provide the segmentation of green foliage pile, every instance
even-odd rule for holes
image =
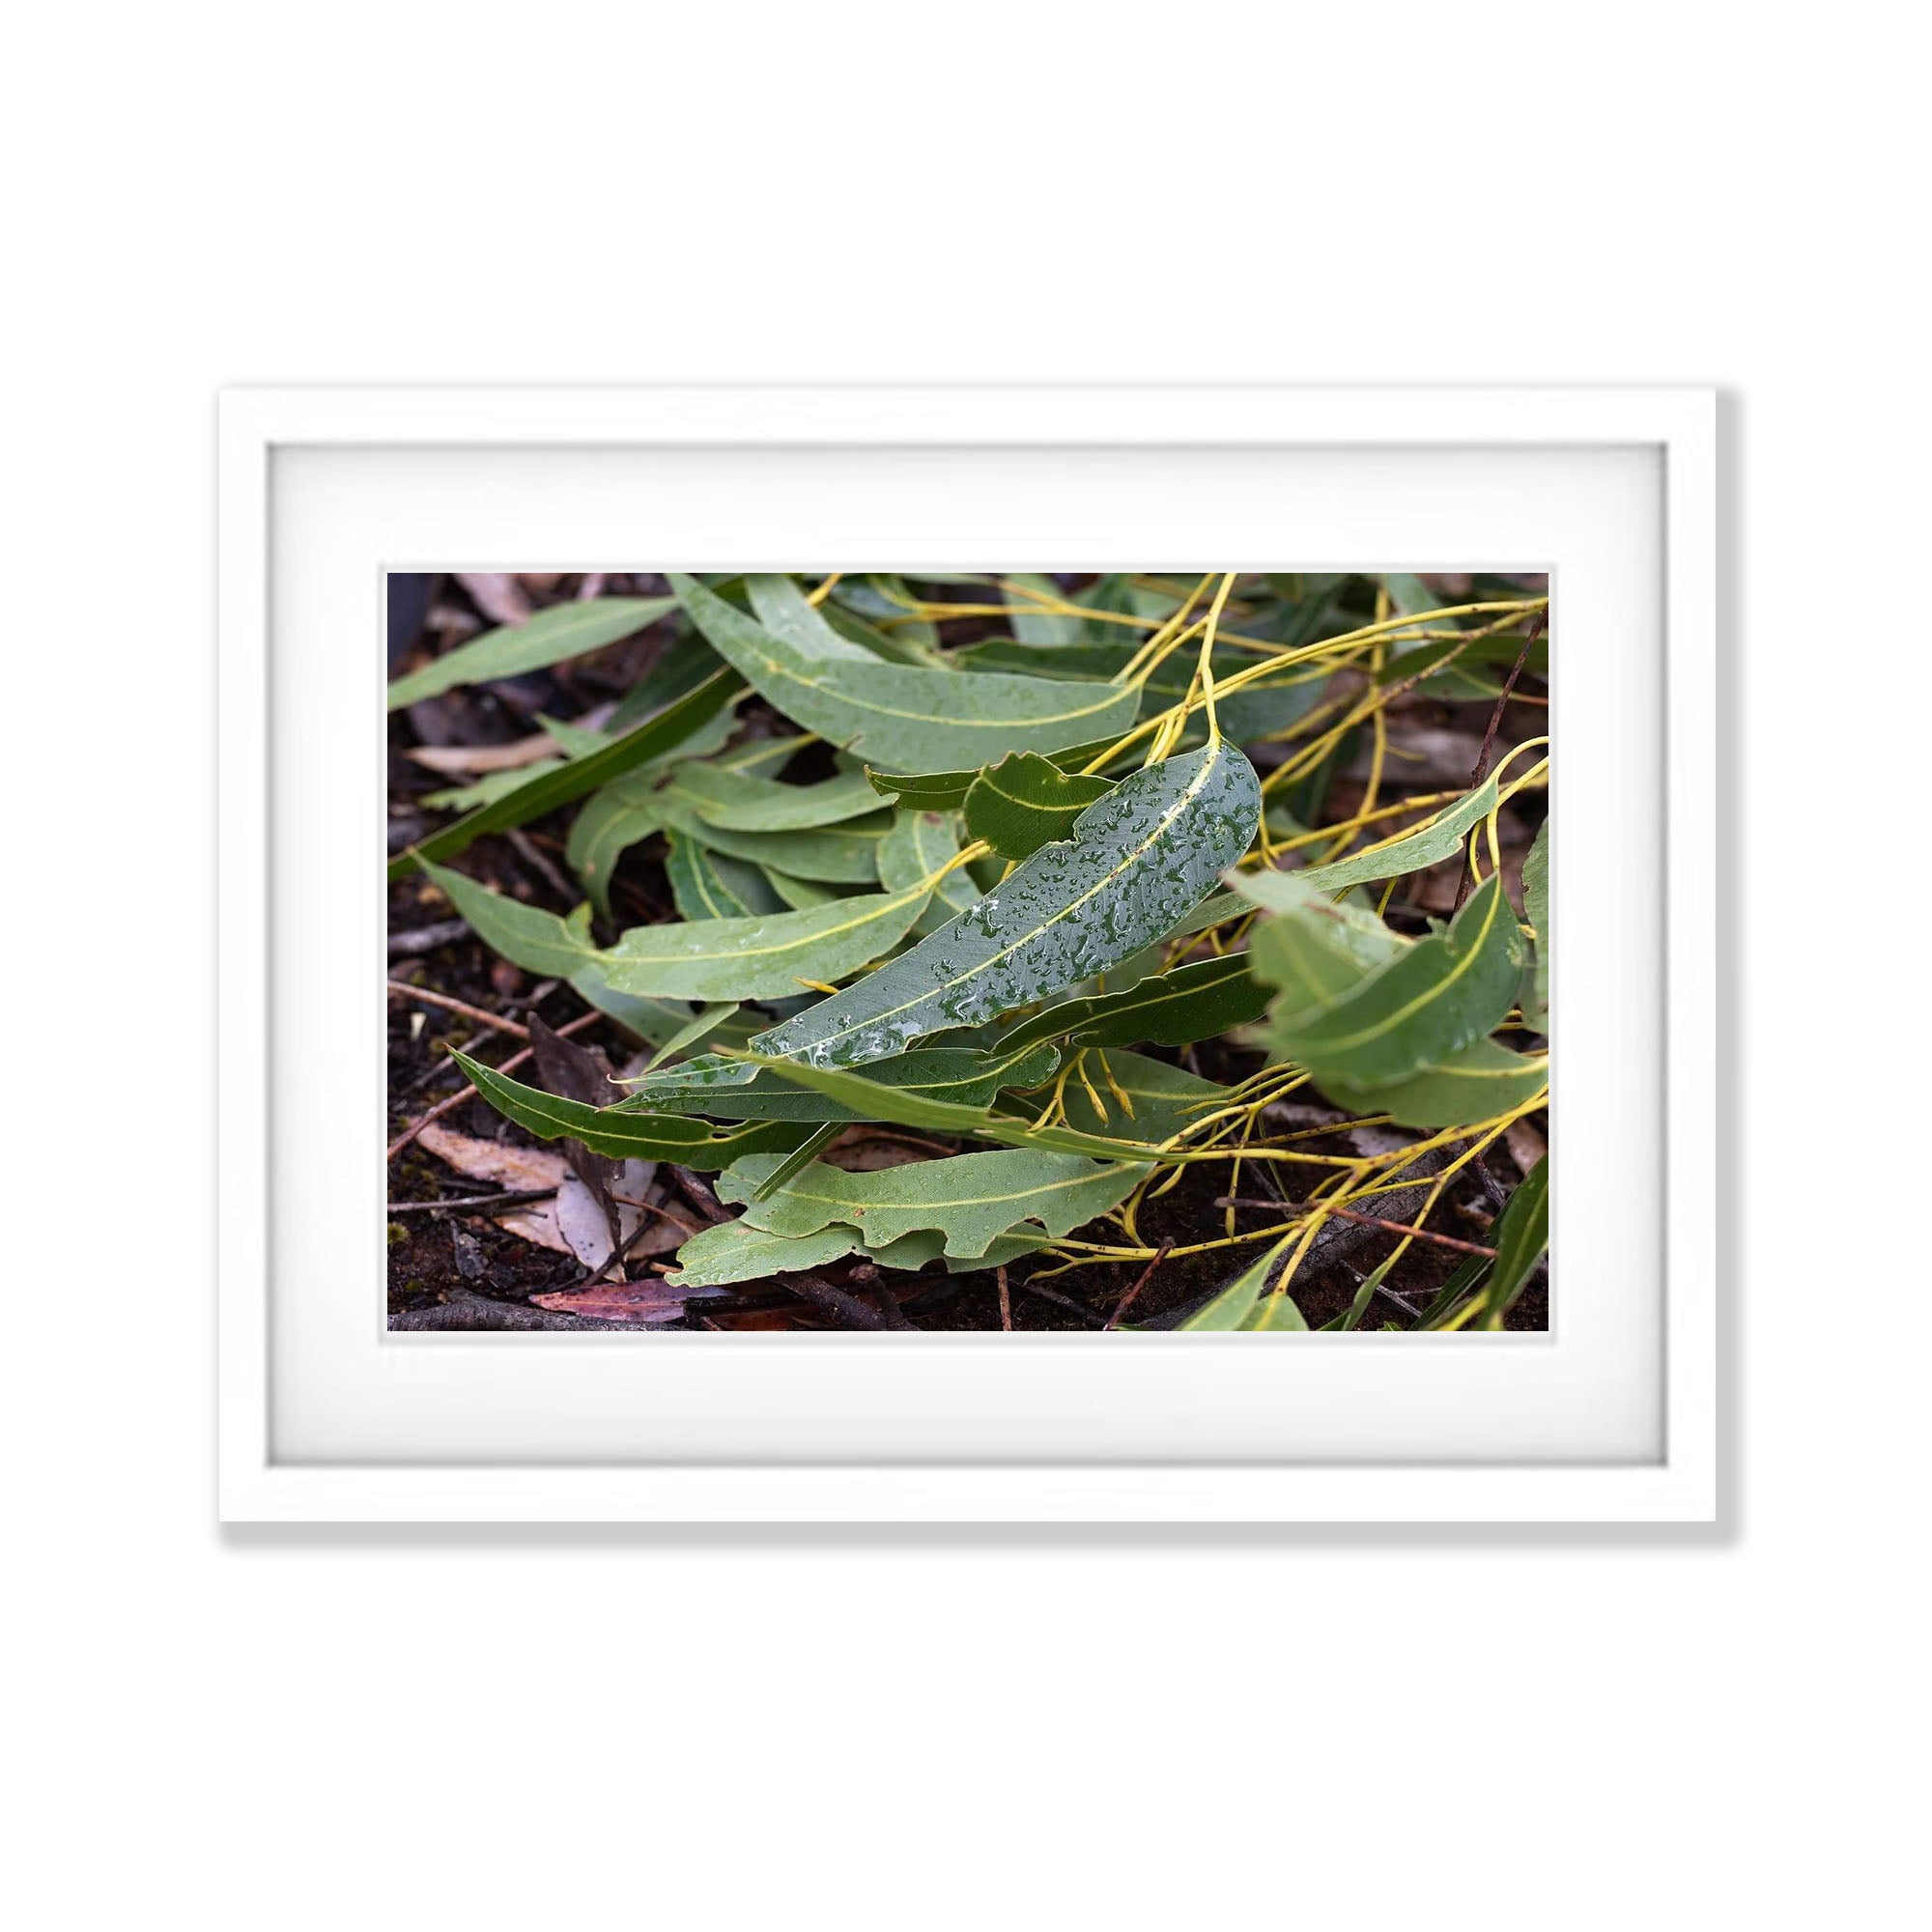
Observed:
[[[1381,802],[1384,712],[1404,693],[1500,699],[1510,668],[1545,668],[1544,602],[1504,583],[1445,608],[1416,580],[1213,575],[1196,580],[1110,576],[1072,595],[1041,577],[670,578],[671,597],[590,599],[485,636],[393,685],[390,705],[555,662],[663,622],[677,638],[598,733],[555,724],[556,756],[452,796],[469,810],[393,862],[391,877],[420,866],[491,949],[530,973],[562,979],[654,1051],[625,1096],[598,1108],[545,1093],[458,1055],[485,1099],[532,1134],[711,1171],[741,1215],[684,1242],[673,1286],[718,1286],[860,1255],[884,1267],[985,1267],[1044,1247],[1064,1262],[1151,1259],[1136,1212],[1190,1164],[1214,1162],[1310,1183],[1269,1227],[1184,1243],[1176,1253],[1268,1244],[1187,1327],[1299,1329],[1293,1275],[1322,1229],[1429,1177],[1425,1215],[1455,1174],[1548,1098],[1548,1055],[1522,1046],[1548,1031],[1547,824],[1524,868],[1520,910],[1503,893],[1496,816],[1509,796],[1548,781],[1547,740],[1518,747],[1462,792]],[[1473,1256],[1424,1315],[1426,1327],[1498,1326],[1547,1245],[1547,1165],[1518,1188],[1492,1229],[1493,1257]],[[448,863],[474,840],[576,804],[566,851],[584,901],[564,918],[492,892]],[[1361,1120],[1417,1130],[1389,1154],[1318,1153],[1268,1128],[1268,1108],[1305,1089]],[[857,1175],[813,1158],[842,1129],[862,1121],[950,1136],[987,1148]],[[626,850],[660,838],[677,920],[613,929],[611,875]],[[1461,854],[1465,895],[1452,919],[1408,938],[1379,916],[1398,880]],[[1223,1085],[1134,1049],[1226,1037],[1265,1056],[1248,1077]],[[1347,823],[1309,830],[1334,770],[1364,736],[1377,748],[1368,799]],[[783,775],[800,751],[820,741],[837,753],[831,775],[794,783]],[[949,648],[938,626],[962,615],[998,621],[992,637]],[[776,735],[747,730],[736,714],[753,693],[781,720]],[[1336,1326],[1356,1327],[1405,1237]],[[1373,616],[1347,610],[1344,590],[1373,595]]]

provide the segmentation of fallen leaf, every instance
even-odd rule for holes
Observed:
[[[610,1262],[613,1249],[603,1205],[582,1179],[573,1173],[560,1183],[554,1206],[554,1223],[572,1252],[588,1267],[599,1269]],[[643,1210],[630,1203],[642,1200],[656,1173],[656,1163],[634,1157],[624,1162],[612,1180],[611,1191],[618,1215],[620,1239],[628,1239],[644,1217]],[[678,1230],[667,1223],[673,1236],[672,1246],[683,1238]],[[644,1236],[634,1252],[645,1250],[651,1236]]]
[[[555,1199],[533,1204],[495,1217],[496,1225],[504,1232],[557,1253],[574,1256],[575,1252],[560,1231],[555,1216]]]
[[[514,625],[526,621],[533,613],[533,607],[516,577],[502,573],[459,573],[455,576],[480,611],[499,624]]]
[[[531,1296],[535,1306],[555,1312],[592,1318],[651,1323],[680,1320],[685,1314],[686,1293],[668,1288],[663,1280],[655,1277],[637,1282],[594,1284],[584,1288]]]
[[[1548,1152],[1548,1144],[1544,1136],[1526,1121],[1518,1121],[1505,1129],[1505,1144],[1520,1174],[1526,1177]]]
[[[558,754],[557,742],[547,732],[542,731],[505,744],[477,746],[450,745],[416,746],[406,753],[412,760],[442,776],[469,777],[520,768]]]
[[[478,1139],[456,1131],[437,1122],[423,1128],[416,1142],[466,1178],[493,1182],[507,1191],[527,1191],[559,1186],[571,1170],[561,1153]]]

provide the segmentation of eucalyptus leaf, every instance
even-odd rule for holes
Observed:
[[[530,820],[586,795],[684,742],[744,689],[744,681],[729,668],[722,668],[703,682],[631,731],[589,756],[572,759],[469,813],[391,860],[386,873],[391,884],[404,876],[416,859],[442,860],[462,851],[478,837]]]
[[[1264,1036],[1272,1052],[1307,1066],[1319,1081],[1331,1076],[1360,1090],[1390,1087],[1442,1062],[1499,1024],[1515,998],[1522,954],[1520,934],[1495,873],[1474,892],[1447,931],[1415,943],[1347,989],[1307,1004],[1296,991],[1286,998],[1271,1015]],[[1257,970],[1261,971],[1266,927],[1252,942]]]
[[[954,1025],[974,1025],[1108,969],[1161,936],[1205,896],[1216,876],[1246,849],[1259,820],[1259,784],[1252,767],[1236,748],[1219,740],[1202,751],[1143,769],[1084,811],[1069,840],[1042,848],[973,907],[859,983],[759,1037],[761,1053],[802,1057],[816,1065],[852,1065],[899,1052],[915,1037]]]
[[[1042,611],[1032,597],[1023,594],[1031,590],[1056,602],[1066,602],[1054,579],[1037,573],[1008,572],[1003,596],[1011,613],[1009,619],[1015,637],[1030,644],[1055,647],[1078,642],[1085,634],[1086,621],[1077,615]]]
[[[1497,808],[1498,782],[1493,774],[1482,784],[1435,816],[1429,824],[1382,845],[1323,866],[1303,868],[1297,875],[1304,885],[1321,893],[1338,892],[1362,883],[1389,879],[1431,867],[1460,852],[1465,834]]]
[[[862,773],[843,774],[814,784],[788,784],[746,776],[741,772],[695,763],[680,768],[673,782],[706,825],[744,832],[770,832],[813,829],[873,814],[880,810],[880,798]]]
[[[1537,1033],[1548,1034],[1550,944],[1548,886],[1548,843],[1549,820],[1545,818],[1524,860],[1521,872],[1526,918],[1534,932],[1533,998],[1523,1003],[1524,1024]]]
[[[947,811],[960,809],[975,781],[981,776],[981,768],[916,774],[890,773],[867,764],[865,772],[873,788],[886,797],[895,798],[903,809]],[[1063,772],[1075,772],[1106,752],[1113,741],[1106,738],[1050,753],[1050,762]]]
[[[788,575],[759,573],[746,577],[746,589],[758,622],[769,633],[809,661],[853,660],[867,665],[877,662],[875,656],[863,645],[840,635]]]
[[[1502,1314],[1518,1300],[1535,1264],[1548,1249],[1549,1236],[1548,1208],[1549,1157],[1546,1154],[1515,1189],[1492,1229],[1491,1244],[1496,1248],[1496,1258],[1483,1291],[1484,1313],[1492,1325],[1500,1325]]]
[[[906,889],[929,879],[959,851],[952,814],[900,810],[879,847],[880,882],[890,891]],[[947,872],[932,889],[932,899],[914,926],[915,935],[923,938],[952,918],[972,908],[980,896],[978,888],[962,867]]]
[[[1024,860],[1049,842],[1067,838],[1084,810],[1115,789],[1111,781],[1097,776],[1065,775],[1053,763],[1036,753],[1015,752],[981,773],[966,795],[964,810],[967,831],[1008,859]]]
[[[913,1089],[901,1089],[867,1076],[842,1067],[817,1067],[796,1060],[767,1058],[749,1048],[741,1051],[745,1063],[767,1069],[781,1079],[844,1102],[859,1118],[991,1140],[1011,1148],[1037,1149],[1046,1152],[1086,1154],[1109,1160],[1146,1161],[1149,1150],[1143,1145],[1120,1141],[1059,1125],[1043,1127],[994,1110],[934,1098]]]
[[[1248,973],[1246,955],[1235,953],[1190,963],[1142,979],[1120,991],[1093,995],[1049,1006],[1012,1028],[1003,1038],[1009,1048],[1063,1037],[1075,1044],[1122,1045],[1144,1041],[1183,1046],[1259,1018],[1271,997],[1268,989]]]
[[[508,1119],[543,1139],[576,1138],[593,1151],[618,1158],[666,1159],[709,1172],[725,1166],[739,1156],[768,1151],[776,1161],[803,1130],[787,1122],[753,1122],[722,1131],[689,1116],[619,1113],[551,1094],[514,1080],[452,1048],[450,1056],[486,1100]]]
[[[1357,1114],[1386,1114],[1402,1126],[1437,1128],[1484,1122],[1528,1102],[1548,1082],[1549,1059],[1518,1054],[1486,1037],[1477,1039],[1440,1063],[1390,1087],[1362,1088],[1329,1075],[1316,1075],[1319,1088],[1336,1104]]]
[[[494,892],[463,874],[424,859],[420,867],[448,898],[478,937],[502,957],[534,975],[565,979],[600,955],[584,930],[554,914]]]
[[[619,1106],[629,1110],[699,1112],[723,1119],[781,1119],[813,1122],[877,1118],[743,1061],[713,1054],[647,1076]],[[1060,1055],[1048,1044],[1016,1049],[926,1048],[872,1064],[867,1072],[872,1082],[914,1095],[971,1106],[983,1106],[1005,1088],[1034,1088],[1053,1076]]]
[[[831,888],[819,882],[797,879],[768,864],[760,867],[773,891],[783,903],[796,910],[803,910],[828,903],[838,896]]]
[[[1227,1096],[1230,1090],[1177,1066],[1120,1049],[1081,1049],[1062,1090],[1065,1121],[1074,1128],[1114,1139],[1158,1146],[1200,1121]]]
[[[928,897],[923,889],[860,895],[808,910],[629,928],[605,957],[611,984],[621,992],[698,1000],[756,1000],[794,995],[813,981],[836,981],[892,948],[908,931]]]
[[[386,703],[391,712],[460,685],[495,681],[545,667],[604,647],[655,623],[677,608],[675,598],[611,597],[558,604],[535,613],[525,622],[494,629],[389,685]]]
[[[774,867],[792,877],[850,884],[877,883],[879,845],[893,825],[887,810],[828,828],[785,832],[743,832],[713,824],[699,817],[694,804],[676,778],[656,796],[654,807],[666,824],[716,850],[759,866]]]
[[[711,1016],[701,1028],[696,1025],[698,1016],[688,1002],[664,1000],[620,993],[610,985],[604,957],[599,953],[569,975],[569,984],[583,1000],[666,1056],[702,1039],[712,1038],[740,1047],[758,1027],[739,1011],[734,1003],[719,1003],[703,1010]]]
[[[868,760],[915,770],[945,770],[979,764],[993,754],[1015,749],[1052,751],[1129,728],[1138,706],[1138,694],[1129,688],[1109,686],[1076,691],[1050,682],[994,674],[973,678],[920,667],[809,659],[686,576],[672,575],[672,585],[706,639],[780,711],[835,743],[854,749]]]
[[[672,1287],[682,1289],[722,1286],[763,1279],[778,1272],[813,1270],[862,1249],[863,1237],[856,1228],[837,1223],[795,1236],[773,1234],[740,1218],[704,1228],[687,1237],[677,1251],[677,1269],[667,1277]]]
[[[1200,1309],[1179,1324],[1179,1331],[1225,1332],[1246,1328],[1262,1309],[1263,1299],[1287,1300],[1285,1293],[1269,1293],[1270,1287],[1301,1235],[1297,1231],[1283,1237]],[[1300,1317],[1297,1309],[1293,1320],[1285,1319],[1286,1311],[1271,1321],[1270,1325],[1293,1328]]]
[[[767,1232],[797,1237],[838,1222],[861,1229],[867,1244],[880,1245],[921,1230],[942,1231],[949,1257],[971,1259],[982,1256],[995,1238],[1024,1222],[1036,1222],[1053,1236],[1064,1236],[1118,1205],[1131,1189],[1141,1170],[1073,1156],[1002,1151],[938,1158],[867,1173],[850,1173],[815,1162],[767,1198],[757,1199],[757,1190],[784,1156],[753,1153],[734,1162],[717,1182],[720,1198],[747,1204],[744,1219]]]
[[[779,910],[781,902],[759,869],[711,851],[687,835],[672,833],[668,845],[667,873],[679,914],[688,921],[755,917]]]

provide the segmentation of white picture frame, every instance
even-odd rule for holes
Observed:
[[[1716,1225],[1716,402],[1708,389],[1051,388],[238,389],[220,399],[220,1514],[226,1521],[860,1521],[1711,1522],[1719,1509]],[[371,1100],[357,946],[375,905],[365,812],[380,796],[375,624],[381,568],[1180,564],[1208,567],[1549,567],[1557,634],[1577,652],[1590,700],[1560,715],[1554,925],[1566,932],[1565,838],[1599,856],[1616,917],[1559,968],[1553,1337],[1461,1337],[1432,1354],[1397,1337],[387,1337],[357,1297],[361,1238],[378,1268],[381,1113]],[[1602,1179],[1617,1147],[1634,1147],[1627,1187]],[[1605,1115],[1597,1158],[1562,1165]]]

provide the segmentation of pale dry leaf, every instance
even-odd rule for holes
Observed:
[[[502,1231],[525,1240],[561,1254],[574,1256],[575,1252],[560,1231],[556,1221],[554,1197],[495,1217],[496,1225]]]
[[[443,745],[411,747],[407,756],[440,776],[470,777],[520,768],[558,754],[558,744],[549,733],[541,731],[507,744],[481,746]]]
[[[459,573],[455,576],[480,611],[499,624],[516,625],[526,621],[533,613],[533,606],[516,577],[502,573]]]
[[[557,1188],[569,1173],[568,1163],[560,1153],[474,1138],[434,1122],[419,1133],[418,1144],[459,1173],[469,1179],[492,1182],[509,1192]]]
[[[1526,1121],[1518,1121],[1506,1128],[1504,1138],[1509,1154],[1522,1176],[1526,1177],[1548,1153],[1548,1144],[1544,1136]]]
[[[588,1267],[599,1269],[611,1260],[612,1247],[603,1208],[584,1181],[573,1173],[560,1183],[554,1207],[555,1224],[572,1252]],[[643,1200],[656,1172],[656,1163],[633,1157],[624,1162],[610,1190],[618,1209],[620,1239],[628,1240],[645,1215],[634,1203]],[[651,1251],[651,1235],[642,1236],[633,1253]],[[677,1229],[668,1227],[674,1247],[683,1237]]]
[[[679,1320],[685,1313],[685,1302],[692,1293],[702,1294],[705,1291],[681,1292],[668,1289],[662,1279],[654,1277],[639,1281],[623,1283],[597,1283],[582,1288],[532,1296],[535,1305],[550,1311],[609,1320],[652,1323]]]

